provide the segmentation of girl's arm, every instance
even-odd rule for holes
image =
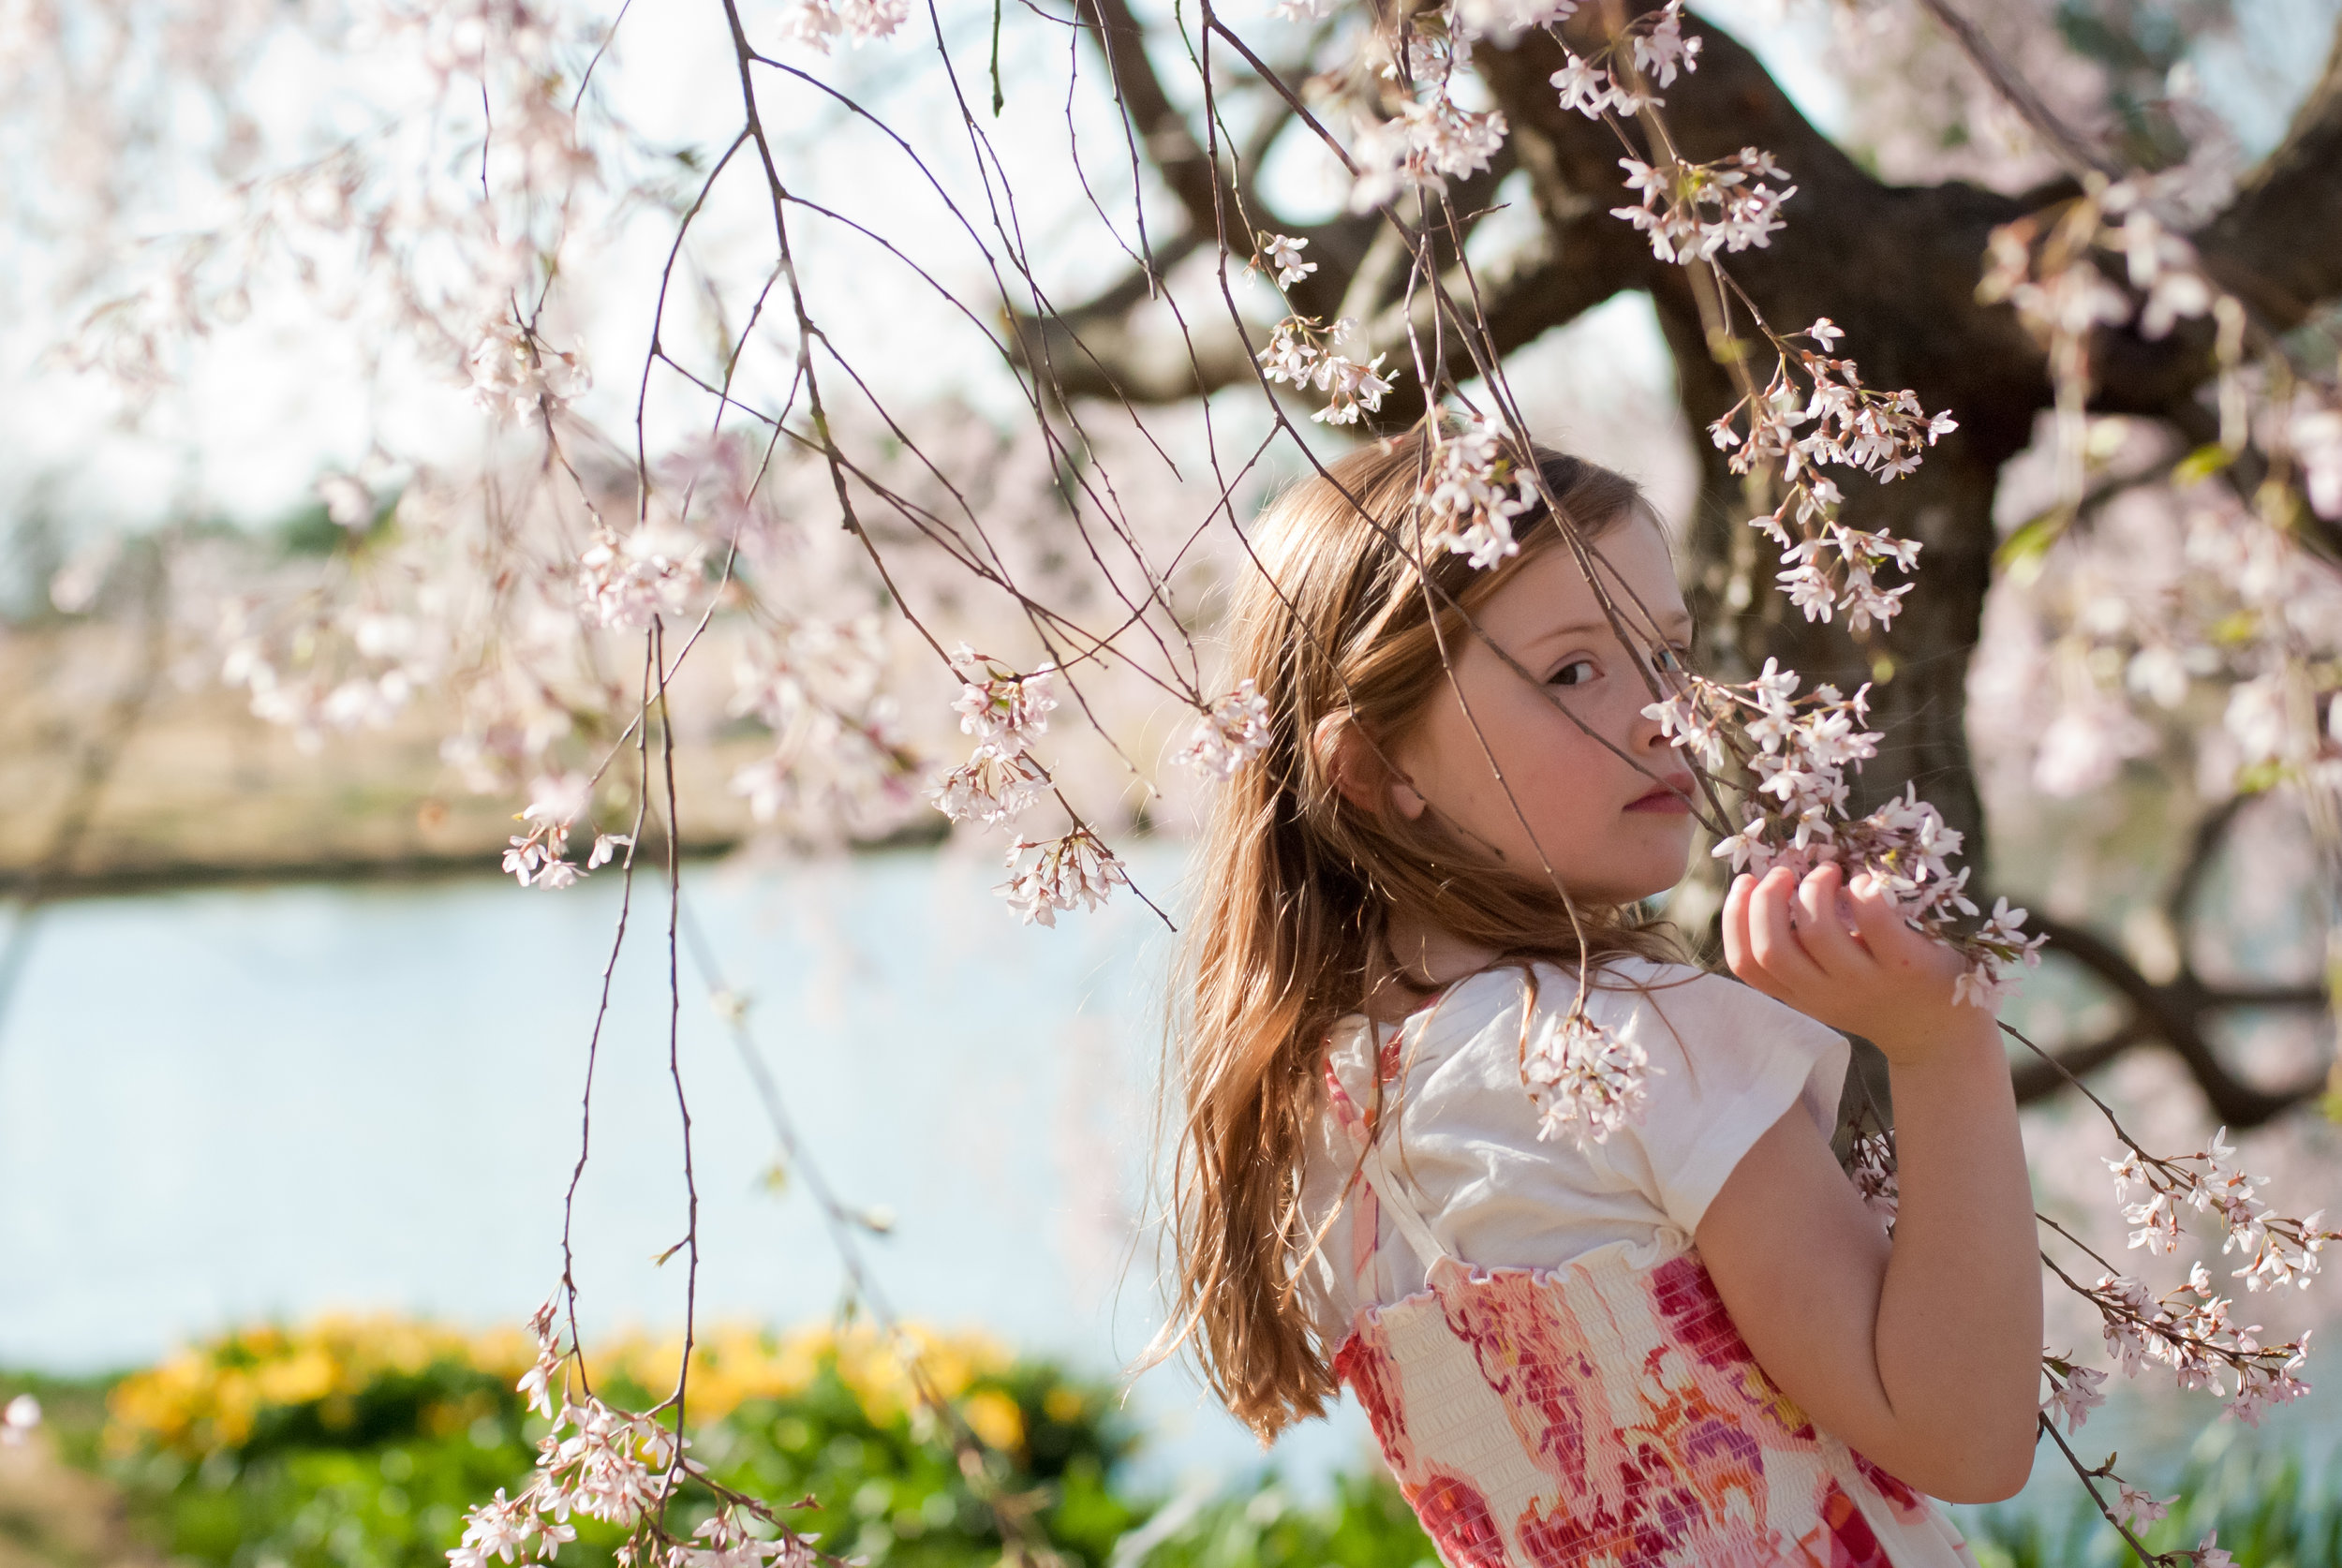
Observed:
[[[2042,1309],[2033,1206],[2008,1072],[1993,1015],[1951,999],[1963,959],[1903,924],[1890,895],[1864,882],[1845,890],[1837,866],[1821,866],[1800,882],[1786,868],[1734,882],[1723,916],[1724,947],[1732,971],[1747,984],[1830,1025],[1874,1041],[1890,1063],[1899,1168],[1899,1208],[1892,1243],[1860,1201],[1807,1113],[1794,1106],[1745,1155],[1705,1212],[1695,1240],[1733,1321],[1769,1377],[1819,1425],[1909,1485],[1949,1501],[1993,1501],[2013,1494],[2028,1476],[2036,1435]]]

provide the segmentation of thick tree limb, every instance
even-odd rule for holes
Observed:
[[[2197,235],[2197,244],[2210,270],[2268,324],[2281,330],[2300,324],[2319,305],[2342,295],[2342,26],[2337,27],[2320,82],[2300,110],[2282,142],[2242,184],[2232,204]]]
[[[2323,1091],[2329,1080],[2322,1070],[2292,1085],[2269,1090],[2246,1083],[2219,1058],[2207,1026],[2223,1013],[2252,1007],[2323,1011],[2330,1005],[2322,988],[2314,983],[2216,986],[2198,976],[2190,957],[2198,897],[2246,797],[2235,797],[2207,812],[2193,831],[2189,851],[2160,902],[2165,918],[2176,938],[2180,964],[2171,980],[2150,981],[2115,945],[2082,927],[2044,917],[2032,923],[2051,939],[2050,951],[2076,962],[2115,992],[2127,1007],[2127,1016],[2098,1039],[2055,1052],[2055,1060],[2023,1063],[2013,1072],[2020,1103],[2045,1098],[2067,1087],[2067,1072],[2080,1076],[2144,1042],[2160,1043],[2175,1054],[2201,1088],[2216,1117],[2233,1128],[2255,1127]]]
[[[2105,1039],[2058,1054],[2060,1061],[2076,1073],[2111,1059],[2127,1045],[2151,1038],[2173,1051],[2198,1085],[2218,1120],[2235,1129],[2256,1127],[2324,1090],[2328,1074],[2321,1069],[2297,1083],[2270,1091],[2244,1082],[2219,1059],[2203,1027],[2217,1013],[2242,1007],[2289,1006],[2322,1011],[2326,997],[2318,985],[2230,989],[2207,986],[2185,969],[2174,980],[2160,984],[2147,981],[2114,946],[2083,928],[2044,917],[2032,923],[2051,939],[2051,950],[2076,961],[2120,994],[2132,1010],[2132,1017]],[[2034,1064],[2034,1072],[2056,1078],[2054,1083],[2037,1083],[2022,1069],[2017,1076],[2021,1099],[2038,1098],[2063,1085],[2064,1079],[2045,1064]]]

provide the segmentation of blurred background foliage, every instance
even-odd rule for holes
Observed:
[[[1343,1562],[1346,1568],[1422,1568],[1433,1555],[1403,1501],[1386,1482],[1340,1480],[1329,1503],[1301,1507],[1274,1481],[1211,1501],[1133,1495],[1119,1471],[1139,1442],[1112,1388],[1041,1360],[1015,1358],[981,1336],[914,1333],[922,1370],[981,1442],[986,1463],[971,1476],[915,1397],[902,1360],[873,1329],[775,1333],[719,1327],[697,1345],[689,1398],[692,1452],[725,1484],[780,1503],[808,1498],[798,1526],[832,1552],[912,1568],[953,1568],[999,1561],[1002,1543],[986,1494],[1030,1515],[1068,1561],[1093,1568],[1148,1562],[1202,1568]],[[0,1389],[34,1391],[49,1410],[48,1437],[67,1462],[97,1472],[118,1487],[135,1533],[169,1558],[224,1568],[436,1568],[460,1535],[463,1511],[496,1488],[525,1486],[546,1422],[527,1410],[513,1384],[531,1356],[518,1333],[471,1335],[396,1318],[328,1318],[300,1328],[254,1326],[194,1346],[154,1367],[102,1381],[0,1379]],[[645,1409],[671,1391],[679,1343],[639,1337],[588,1351],[598,1389],[623,1405]],[[580,1519],[580,1538],[559,1560],[587,1567],[610,1562],[620,1533]]]
[[[782,1333],[720,1326],[697,1345],[689,1397],[692,1451],[724,1483],[779,1503],[807,1498],[799,1521],[829,1551],[906,1568],[987,1568],[1003,1555],[989,1495],[1030,1516],[1069,1563],[1090,1568],[1437,1568],[1431,1547],[1382,1472],[1337,1476],[1326,1497],[1300,1499],[1271,1471],[1225,1490],[1165,1497],[1131,1482],[1128,1463],[1144,1442],[1109,1383],[1010,1353],[980,1336],[912,1331],[923,1371],[980,1441],[986,1463],[971,1474],[916,1398],[902,1359],[867,1324]],[[112,1486],[132,1534],[153,1559],[219,1568],[437,1568],[460,1534],[463,1511],[496,1488],[525,1486],[545,1424],[513,1388],[530,1355],[519,1333],[470,1334],[395,1317],[329,1317],[294,1329],[266,1324],[230,1332],[126,1376],[75,1381],[0,1376],[0,1398],[30,1390],[49,1412],[43,1438],[65,1462]],[[2332,1450],[2306,1454],[2223,1421],[2202,1431],[2177,1479],[2185,1501],[2147,1538],[2155,1548],[2189,1549],[2212,1530],[2243,1568],[2302,1568],[2342,1561],[2342,1466]],[[2112,1568],[2127,1550],[2079,1496],[2066,1515],[2021,1505],[1960,1511],[1983,1568]],[[588,1366],[605,1395],[640,1409],[670,1392],[680,1344],[641,1336],[589,1349]],[[608,1565],[619,1532],[585,1520],[562,1564]],[[686,1527],[705,1508],[678,1505]]]

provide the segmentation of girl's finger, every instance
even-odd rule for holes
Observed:
[[[1785,866],[1767,873],[1751,893],[1749,915],[1750,949],[1756,964],[1784,991],[1806,991],[1828,984],[1828,979],[1803,948],[1791,923],[1798,879]]]
[[[1876,962],[1897,968],[1911,968],[1917,956],[1917,945],[1928,940],[1905,925],[1892,893],[1874,876],[1864,876],[1849,891],[1847,897],[1865,945]]]
[[[1762,989],[1750,948],[1748,935],[1748,914],[1750,898],[1757,879],[1743,872],[1734,878],[1727,891],[1720,923],[1722,941],[1727,965],[1735,976]]]
[[[1797,931],[1801,944],[1819,968],[1833,980],[1843,981],[1867,969],[1872,962],[1845,927],[1847,912],[1841,895],[1845,883],[1840,866],[1827,863],[1808,874],[1799,885],[1796,897]]]

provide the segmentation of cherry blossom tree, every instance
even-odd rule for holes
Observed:
[[[1754,52],[1673,0],[1503,0],[1139,13],[1122,0],[915,12],[897,0],[717,0],[688,22],[541,0],[316,0],[291,7],[20,0],[0,9],[7,143],[40,171],[5,198],[68,320],[52,362],[111,380],[130,410],[159,407],[215,338],[253,318],[349,323],[361,385],[459,380],[482,422],[464,454],[376,421],[363,457],[319,480],[337,545],[288,565],[220,535],[165,540],[150,624],[206,656],[259,716],[323,742],[424,704],[444,722],[447,766],[519,808],[503,868],[536,895],[614,875],[628,888],[602,995],[644,872],[662,874],[670,955],[684,944],[677,757],[728,723],[763,737],[728,785],[779,836],[867,842],[918,824],[991,837],[1010,908],[1038,925],[1140,889],[1115,843],[1178,818],[1268,745],[1266,704],[1212,663],[1213,586],[1251,569],[1249,516],[1271,481],[1319,467],[1341,441],[1420,430],[1427,455],[1403,550],[1493,567],[1545,494],[1511,364],[1537,339],[1623,292],[1649,299],[1701,458],[1684,565],[1708,637],[1694,673],[1653,666],[1652,707],[1703,777],[1699,812],[1718,867],[1834,862],[1890,878],[1910,919],[1969,955],[1963,995],[1987,1004],[2047,950],[2097,974],[2126,1004],[2117,1025],[2017,1069],[2027,1092],[2093,1094],[2080,1075],[2148,1041],[2170,1048],[2231,1128],[2264,1123],[2326,1083],[2248,1083],[2216,1049],[2214,1023],[2242,1008],[2326,1011],[2326,984],[2203,978],[2188,926],[2247,797],[2283,801],[2306,827],[2296,876],[2323,935],[2342,877],[2342,414],[2332,323],[2342,283],[2342,50],[2290,40],[2329,62],[2268,153],[2247,161],[2192,64],[2199,41],[2255,23],[2216,0],[1813,0],[1791,52],[1844,85],[1844,125],[1819,129]],[[2216,1391],[2246,1417],[2301,1392],[2302,1348],[2236,1320],[2232,1291],[2307,1284],[2330,1233],[2277,1206],[2221,1138],[2157,1156],[2114,1122],[2113,1193],[2146,1256],[2223,1245],[2162,1293],[2051,1220],[2044,1261],[2099,1324],[2113,1366]],[[575,1512],[636,1527],[630,1551],[674,1566],[808,1560],[773,1502],[720,1492],[682,1444],[690,1361],[657,1411],[615,1411],[592,1394],[568,1277],[533,1325],[543,1354],[526,1386],[556,1423],[534,1483],[474,1511],[458,1560],[551,1558]],[[2143,759],[2181,764],[2202,815],[2169,843],[2168,972],[2078,920],[2030,921],[1979,877],[1993,766],[2053,798],[2089,796]],[[1530,1073],[1548,1135],[1598,1141],[1638,1113],[1640,1063],[1576,1009],[1537,1044]],[[2100,1368],[2046,1355],[2044,1428],[2061,1447],[2099,1398]],[[650,114],[641,56],[678,56],[697,118],[681,142]],[[1851,1129],[1856,1179],[1891,1212],[1891,1131],[1885,1108]],[[946,351],[986,367],[980,417],[920,388]],[[101,546],[51,582],[61,611],[98,606],[112,569]],[[2165,1505],[2075,1461],[2127,1534]],[[939,1426],[980,1475],[982,1445],[938,1402]],[[631,311],[616,358],[586,347],[604,318]],[[1002,1498],[1003,1539],[1047,1555]],[[1617,605],[1622,633],[1657,643],[1638,605]],[[686,1492],[704,1505],[696,1534],[668,1515]],[[1572,527],[1568,546],[1599,581],[1600,551]]]

